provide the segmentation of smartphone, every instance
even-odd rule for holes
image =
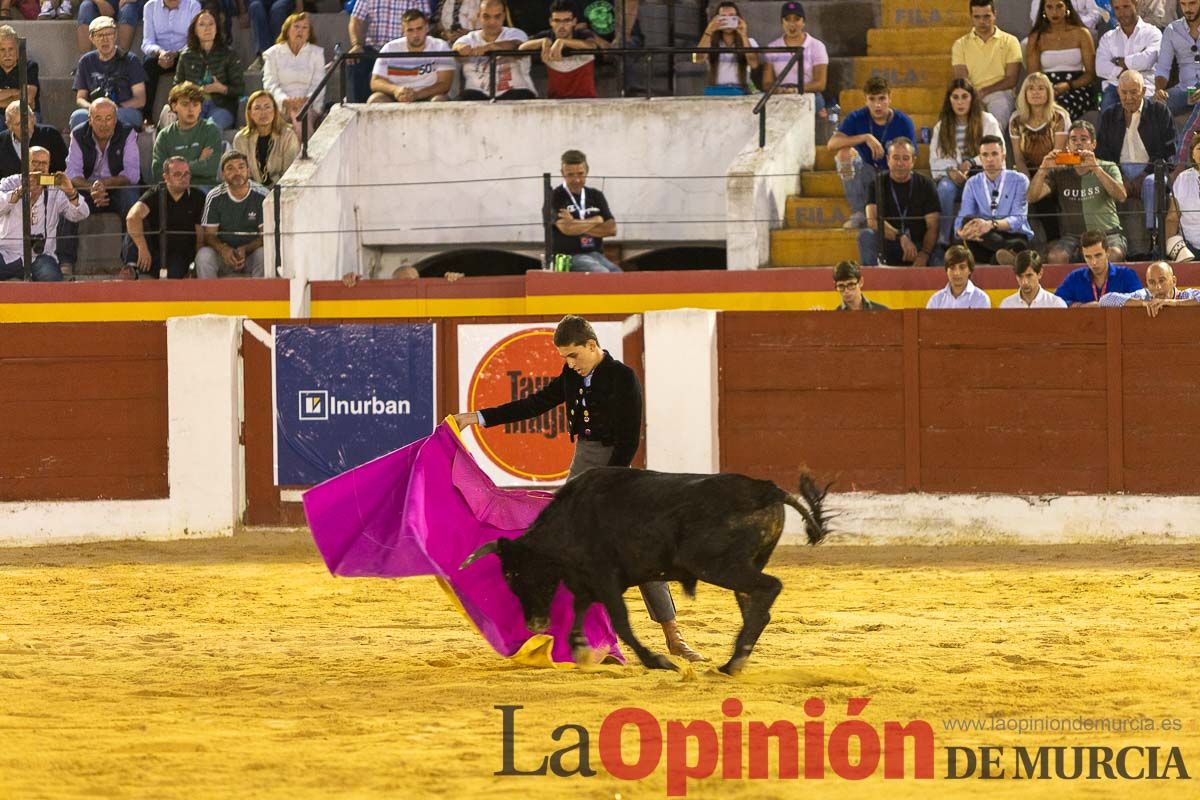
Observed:
[[[39,185],[44,186],[53,186],[56,182],[56,176],[53,174],[43,174],[39,176]]]
[[[740,23],[740,18],[737,16],[730,16],[726,15],[720,17],[720,27],[726,29],[736,29]]]
[[[1064,151],[1057,154],[1055,158],[1055,163],[1058,165],[1067,165],[1076,166],[1081,164],[1081,156],[1075,152]]]

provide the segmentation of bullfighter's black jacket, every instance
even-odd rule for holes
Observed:
[[[567,411],[568,430],[572,443],[577,437],[613,447],[608,466],[629,467],[639,447],[641,431],[642,397],[640,385],[632,369],[605,352],[604,357],[592,372],[591,386],[585,386],[583,377],[565,365],[560,374],[538,392],[506,404],[482,410],[483,422],[488,427],[536,417],[565,402]]]

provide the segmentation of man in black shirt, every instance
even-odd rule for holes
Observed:
[[[601,349],[593,327],[582,317],[568,314],[557,326],[553,341],[565,363],[561,373],[536,393],[501,406],[454,415],[460,429],[476,423],[488,427],[537,417],[565,403],[567,408],[568,430],[576,449],[568,475],[569,480],[594,467],[605,466],[629,467],[640,444],[642,405],[641,389],[634,371]],[[678,629],[673,601],[666,582],[651,582],[640,587],[652,619],[662,625],[670,653],[692,661],[705,660],[687,645]]]
[[[877,182],[870,183],[866,208],[867,226],[859,232],[858,241],[861,264],[873,266],[880,262],[893,266],[927,266],[936,244],[940,214],[940,205],[935,187],[930,179],[913,171],[917,149],[907,137],[897,137],[889,141],[887,151],[888,173],[882,178],[883,192],[882,204],[876,196]],[[880,206],[883,210],[884,238],[881,248],[878,239],[878,215]]]
[[[166,231],[165,263],[168,279],[185,278],[203,240],[201,224],[205,202],[205,194],[190,185],[191,174],[187,160],[181,156],[171,156],[163,164],[163,182],[145,192],[131,208],[126,217],[128,233],[123,250],[123,259],[130,277],[140,274],[157,278],[162,267],[162,250],[159,238]],[[160,209],[165,206],[165,216],[160,218]]]
[[[602,192],[585,187],[588,169],[585,153],[577,150],[568,150],[562,154],[561,173],[565,182],[554,190],[552,200],[552,211],[554,215],[552,245],[554,254],[566,254],[571,256],[571,270],[578,272],[621,272],[620,268],[603,255],[603,237],[616,235],[617,226]]]
[[[5,122],[8,129],[0,134],[0,178],[19,173],[21,168],[19,149],[20,137],[20,101],[13,101],[5,107]],[[61,133],[51,125],[37,124],[33,110],[27,108],[30,147],[45,147],[51,155],[51,170],[55,172],[65,171],[66,167],[67,148]]]
[[[20,99],[18,59],[18,35],[10,25],[2,25],[0,29],[0,105],[6,106],[13,101]],[[37,62],[27,58],[27,101],[33,106],[35,113],[40,113],[40,87]]]

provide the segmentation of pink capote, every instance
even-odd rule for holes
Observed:
[[[481,545],[501,537],[520,537],[553,496],[549,492],[496,487],[464,447],[450,417],[432,435],[330,479],[304,493],[303,504],[314,540],[332,574],[347,577],[403,577],[434,574],[449,587],[466,615],[496,652],[524,663],[547,665],[547,650],[550,662],[567,663],[573,660],[569,643],[572,596],[561,584],[551,605],[550,627],[544,636],[535,636],[526,629],[520,603],[504,581],[497,556],[486,556],[462,571],[458,566]],[[591,646],[624,662],[605,609],[594,604],[585,617],[584,632]]]

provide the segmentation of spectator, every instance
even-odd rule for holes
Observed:
[[[565,50],[605,49],[609,44],[588,27],[578,27],[572,0],[554,0],[550,6],[549,29],[520,45],[519,50],[539,50],[541,59],[547,69],[547,97],[551,99],[592,98],[597,97],[594,78],[595,66],[595,55],[566,55]]]
[[[170,107],[177,120],[159,131],[154,143],[151,170],[153,175],[162,175],[168,157],[183,157],[189,168],[189,184],[194,179],[199,187],[204,191],[218,183],[218,166],[224,147],[221,130],[211,121],[200,117],[204,94],[196,84],[187,81],[173,86],[169,96]]]
[[[192,21],[201,10],[199,0],[147,0],[144,11],[143,41],[141,45],[143,56],[143,66],[146,76],[146,101],[144,110],[146,122],[153,122],[157,111],[155,107],[158,80],[165,75],[174,76],[180,54],[188,42],[188,33]]]
[[[144,0],[82,0],[78,7],[76,37],[78,49],[81,54],[88,52],[92,48],[91,36],[91,24],[97,19],[104,17],[116,20],[117,40],[120,50],[127,52],[132,49],[135,30],[141,25]],[[69,0],[62,0],[67,4]]]
[[[1099,305],[1107,307],[1122,307],[1126,306],[1145,307],[1150,317],[1156,317],[1162,308],[1170,306],[1191,306],[1200,305],[1200,289],[1185,289],[1181,291],[1177,289],[1177,279],[1170,264],[1163,261],[1158,261],[1149,265],[1146,272],[1146,287],[1134,292],[1108,292],[1099,299]]]
[[[22,280],[25,274],[22,196],[29,200],[33,259],[29,267],[32,280],[42,282],[62,281],[64,277],[57,258],[57,231],[62,217],[77,223],[88,216],[89,210],[64,172],[50,173],[50,154],[44,147],[30,147],[30,172],[27,192],[22,190],[22,176],[18,174],[8,176],[0,180],[0,247],[0,280]],[[42,187],[39,176],[51,174],[55,177],[54,187]]]
[[[828,149],[836,153],[837,168],[852,214],[842,227],[849,229],[860,228],[865,224],[865,209],[869,188],[874,182],[876,172],[886,167],[887,144],[894,138],[902,137],[915,141],[915,131],[912,120],[902,112],[891,108],[890,88],[887,79],[881,76],[873,76],[864,84],[865,106],[847,114],[827,144]]]
[[[976,287],[970,279],[976,266],[969,248],[956,244],[947,250],[945,256],[945,270],[947,277],[947,285],[932,295],[926,305],[926,309],[986,309],[991,307],[990,300],[986,293]]]
[[[707,53],[694,53],[692,62],[708,64],[704,94],[708,96],[734,96],[745,95],[750,92],[750,72],[759,66],[759,55],[754,53],[736,54],[719,54],[715,58]],[[720,2],[713,17],[706,27],[698,43],[699,48],[721,48],[758,47],[758,42],[749,36],[746,22],[734,2]]]
[[[390,276],[391,280],[412,280],[421,278],[420,272],[414,267],[410,265],[402,265],[394,269]],[[359,285],[366,277],[355,271],[342,276],[342,284],[348,288]],[[454,282],[465,277],[465,273],[452,271],[446,271],[443,276],[447,282]]]
[[[1102,9],[1096,0],[1070,0],[1072,7],[1072,16],[1076,17],[1091,36],[1097,36],[1111,27],[1108,12]],[[1043,4],[1043,0],[1032,0],[1031,4],[1030,19],[1031,26],[1036,26],[1040,19],[1044,19],[1046,11]],[[1103,4],[1104,9],[1108,8],[1110,4],[1107,0]]]
[[[128,233],[124,245],[124,261],[132,273],[157,278],[164,265],[169,279],[185,278],[199,248],[203,245],[204,235],[201,224],[205,203],[205,194],[191,185],[191,174],[187,158],[171,155],[163,163],[162,182],[146,190],[125,216]],[[166,236],[165,265],[162,259],[160,236]]]
[[[555,254],[571,255],[571,270],[577,272],[621,272],[621,268],[609,260],[603,253],[603,238],[617,235],[617,225],[602,192],[594,189],[589,192],[585,186],[589,169],[585,154],[577,150],[567,150],[561,156],[561,173],[564,183],[555,189],[552,196],[551,209],[555,216],[552,234],[552,246]]]
[[[292,125],[299,137],[301,130],[300,111],[317,89],[327,70],[324,50],[319,46],[308,13],[302,12],[289,16],[285,21],[276,43],[263,54],[263,86],[275,99],[286,122]],[[321,90],[310,108],[310,131],[315,130],[317,119],[324,107],[324,90]]]
[[[19,53],[18,35],[11,25],[1,25],[0,30],[0,104],[6,106],[19,98],[19,71],[17,62]],[[39,93],[40,89],[37,61],[27,58],[27,100],[32,106],[39,119],[41,110]]]
[[[73,18],[73,10],[69,0],[53,0],[49,2],[44,1],[39,5],[38,0],[0,0],[0,20],[14,19],[14,10],[18,20],[53,19],[57,18],[68,19]]]
[[[451,2],[442,2],[438,9],[434,27],[434,35],[451,44],[477,27],[480,2],[476,0],[455,0]]]
[[[268,188],[277,183],[298,155],[300,150],[299,143],[292,128],[284,123],[272,96],[264,90],[259,90],[251,94],[247,103],[246,124],[234,137],[233,148],[247,157],[251,181]]]
[[[1095,93],[1092,86],[1095,81],[1095,48],[1091,33],[1082,23],[1072,7],[1071,0],[1040,0],[1043,11],[1038,16],[1028,38],[1025,63],[1028,73],[1044,72],[1051,81],[1056,100],[1075,119],[1096,108]]]
[[[1025,250],[1016,256],[1013,266],[1013,271],[1017,279],[1019,291],[1003,299],[999,305],[1000,309],[1067,308],[1066,303],[1060,298],[1041,287],[1042,261],[1035,250]]]
[[[188,81],[197,85],[207,97],[201,109],[201,116],[212,121],[222,130],[230,128],[234,125],[238,106],[244,87],[244,68],[238,56],[228,46],[218,27],[216,17],[209,10],[202,10],[192,21],[188,30],[188,44],[179,57],[175,77],[176,85]]]
[[[784,2],[781,9],[782,36],[770,42],[768,47],[802,47],[801,72],[794,66],[786,75],[781,74],[791,57],[789,53],[764,53],[763,85],[765,90],[779,83],[776,93],[797,93],[800,88],[797,82],[798,74],[802,75],[804,92],[812,95],[818,116],[826,119],[824,92],[827,87],[827,78],[829,59],[825,44],[807,33],[805,14],[802,4],[798,2]]]
[[[1167,242],[1168,258],[1172,261],[1192,260],[1192,253],[1180,258],[1182,248],[1200,253],[1200,138],[1193,138],[1190,143],[1188,163],[1191,167],[1177,174],[1172,185],[1172,193],[1164,225],[1164,233]]]
[[[1017,110],[1009,124],[1009,137],[1014,149],[1013,154],[1015,169],[1029,177],[1048,153],[1055,148],[1065,148],[1068,129],[1071,123],[1070,115],[1054,101],[1052,83],[1043,73],[1034,73],[1026,77],[1017,100]],[[1060,234],[1057,199],[1051,195],[1029,205],[1030,218],[1040,220],[1047,241],[1057,240]]]
[[[965,243],[977,263],[1013,264],[1016,254],[1028,248],[1033,234],[1028,222],[1027,195],[1029,179],[1018,171],[1005,169],[1005,152],[1003,138],[990,134],[981,140],[980,157],[984,171],[968,179],[964,190],[961,212],[954,225],[957,236]]]
[[[266,188],[249,181],[249,162],[245,155],[233,150],[222,157],[220,169],[224,182],[210,191],[205,202],[202,220],[205,244],[196,252],[195,263],[198,278],[215,278],[236,274],[262,278],[264,274],[263,227],[263,202],[267,195]]]
[[[1049,247],[1046,263],[1077,263],[1080,252],[1080,236],[1086,230],[1101,230],[1105,232],[1109,256],[1112,260],[1122,260],[1127,250],[1127,241],[1121,228],[1116,203],[1125,201],[1127,195],[1119,168],[1112,162],[1096,160],[1095,127],[1083,120],[1072,123],[1068,133],[1068,146],[1066,152],[1056,149],[1047,154],[1030,183],[1028,198],[1031,203],[1052,195],[1057,197],[1060,210],[1059,218],[1063,231],[1059,239]]]
[[[1131,69],[1123,72],[1118,81],[1119,105],[1107,109],[1101,114],[1096,153],[1098,159],[1117,163],[1122,174],[1127,199],[1124,205],[1127,234],[1137,227],[1136,208],[1130,207],[1138,200],[1144,209],[1144,222],[1146,231],[1156,230],[1156,208],[1154,162],[1170,162],[1174,160],[1176,149],[1176,133],[1172,116],[1166,106],[1145,96],[1140,74]],[[1136,248],[1135,252],[1145,252],[1148,248]]]
[[[456,67],[453,59],[410,56],[403,58],[377,58],[370,83],[371,93],[368,103],[439,101],[448,100]],[[380,55],[395,53],[417,54],[431,52],[447,53],[451,49],[443,40],[428,36],[428,21],[423,12],[417,9],[410,9],[403,14],[404,36],[384,44]]]
[[[1113,0],[1112,8],[1119,25],[1101,36],[1096,55],[1096,72],[1103,80],[1103,99],[1100,107],[1102,112],[1119,104],[1117,82],[1123,72],[1129,70],[1137,71],[1143,80],[1145,96],[1152,98],[1155,92],[1154,74],[1160,50],[1162,35],[1160,30],[1139,17],[1133,0]]]
[[[939,204],[935,187],[930,179],[913,170],[916,153],[916,146],[908,138],[898,137],[888,142],[888,171],[884,180],[885,187],[881,204],[876,195],[876,183],[872,182],[868,189],[866,210],[867,226],[858,232],[858,246],[862,265],[873,266],[880,262],[880,243],[878,237],[878,213],[882,205],[883,223],[882,262],[891,266],[927,266],[937,244],[939,213]]]
[[[1175,19],[1174,15],[1177,4],[1176,0],[1137,0],[1137,8],[1140,18],[1157,28],[1161,31]]]
[[[99,97],[108,98],[118,105],[118,118],[126,125],[139,129],[143,123],[143,110],[146,100],[145,73],[141,62],[129,53],[118,50],[116,43],[116,25],[111,17],[104,16],[95,18],[89,25],[91,40],[96,46],[95,51],[85,53],[79,60],[73,83],[78,108],[71,114],[69,126],[72,130],[87,121],[90,104]]]
[[[1200,48],[1200,0],[1178,0],[1182,17],[1171,22],[1163,31],[1155,73],[1156,99],[1166,104],[1174,116],[1186,114],[1192,115],[1184,129],[1190,129],[1196,117],[1194,108],[1200,100],[1200,70],[1200,52],[1193,48]],[[1178,82],[1168,90],[1167,87],[1173,64],[1178,67]]]
[[[466,60],[463,66],[463,89],[458,100],[485,100],[491,98],[489,59],[483,57],[487,52],[515,50],[528,38],[522,30],[503,26],[507,9],[503,0],[482,0],[479,17],[480,28],[460,37],[452,49]],[[537,98],[530,75],[529,58],[502,58],[497,58],[495,92],[495,100],[520,100]]]
[[[1131,269],[1112,264],[1109,258],[1105,232],[1097,230],[1088,230],[1080,238],[1080,245],[1085,265],[1070,272],[1056,290],[1056,295],[1065,301],[1068,306],[1095,306],[1103,295],[1109,292],[1134,292],[1142,288],[1136,273]]]
[[[1008,126],[1014,107],[1013,89],[1017,86],[1022,59],[1020,45],[1016,38],[996,27],[993,0],[968,0],[974,29],[956,41],[952,48],[951,59],[955,78],[968,78],[976,88],[979,97],[1003,128]]]
[[[348,25],[349,53],[361,53],[367,56],[377,55],[382,44],[404,37],[403,13],[413,8],[423,11],[427,18],[432,14],[432,0],[357,0],[351,13]],[[350,102],[366,102],[370,94],[370,82],[375,62],[372,57],[355,60],[350,68]]]
[[[287,18],[294,13],[304,13],[304,4],[299,0],[246,0],[246,9],[250,19],[255,44],[256,55],[260,56],[273,46],[281,32]]]
[[[0,177],[21,173],[20,140],[20,102],[12,101],[5,108],[5,121],[7,128],[0,136]],[[32,109],[27,106],[27,131],[30,147],[44,147],[50,153],[50,171],[55,172],[65,171],[66,165],[67,148],[60,132],[54,126],[37,123]]]
[[[863,282],[860,265],[852,260],[840,261],[833,269],[834,286],[841,298],[841,302],[835,310],[842,311],[865,311],[888,310],[887,306],[871,301],[862,294]]]
[[[932,130],[930,160],[931,173],[936,185],[941,210],[940,221],[939,244],[949,246],[956,205],[962,195],[964,185],[971,174],[979,169],[979,147],[983,136],[1001,136],[1002,132],[996,119],[990,112],[984,111],[972,84],[965,77],[952,80],[947,90],[939,117]]]

